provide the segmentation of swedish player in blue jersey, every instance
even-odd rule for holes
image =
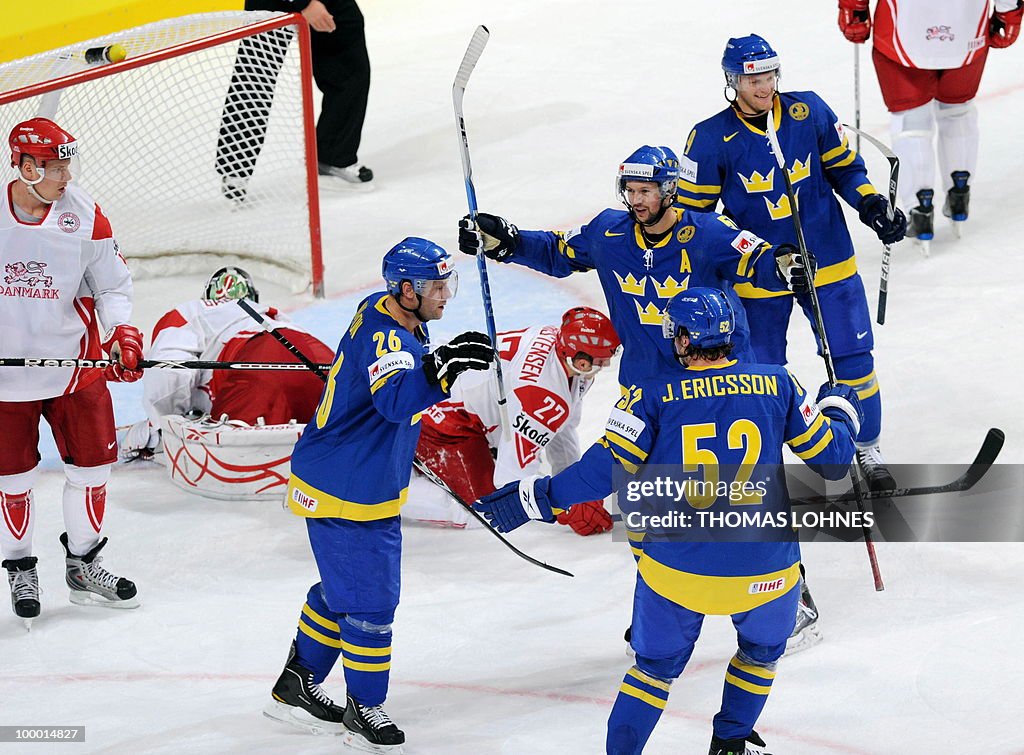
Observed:
[[[836,194],[858,211],[861,221],[873,230],[882,242],[890,245],[904,238],[907,220],[897,207],[890,221],[887,201],[869,181],[863,161],[850,145],[837,116],[815,92],[778,92],[777,87],[782,67],[778,55],[762,37],[753,35],[729,40],[722,61],[728,90],[735,92],[729,107],[692,128],[681,161],[680,204],[690,210],[712,212],[721,200],[724,213],[745,228],[775,243],[797,243],[783,179],[766,140],[767,118],[772,117],[796,194],[806,244],[817,258],[816,284],[826,331],[839,381],[855,387],[864,406],[865,421],[857,440],[857,459],[872,489],[891,489],[896,486],[879,450],[882,410],[878,382],[874,371],[872,326],[863,284],[857,270],[854,248]],[[786,364],[786,334],[794,298],[813,325],[809,295],[763,289],[755,284],[737,286],[751,326],[751,340],[758,362]]]
[[[521,231],[500,216],[478,213],[475,225],[468,215],[460,223],[459,250],[473,255],[480,246],[491,260],[519,264],[559,278],[595,269],[606,297],[611,320],[624,345],[619,378],[627,386],[658,364],[675,364],[671,350],[660,336],[663,305],[677,293],[693,286],[715,286],[734,298],[733,283],[744,283],[775,291],[786,291],[785,283],[779,277],[770,244],[721,215],[699,213],[674,207],[679,179],[679,162],[674,152],[666,147],[642,146],[619,165],[616,186],[625,210],[607,209],[585,225],[568,231]],[[735,345],[738,357],[749,358],[747,320],[737,305],[738,321]]]
[[[611,412],[604,435],[578,462],[554,477],[535,477],[508,485],[474,505],[501,531],[510,531],[532,519],[553,522],[557,513],[580,501],[605,496],[614,486],[610,461],[632,475],[653,464],[678,471],[680,478],[727,481],[731,491],[737,482],[769,481],[739,501],[743,512],[788,513],[790,504],[784,476],[778,473],[784,443],[821,475],[837,480],[848,471],[862,414],[855,391],[847,385],[823,386],[815,403],[783,366],[741,363],[730,356],[735,317],[727,298],[718,289],[694,288],[675,296],[667,305],[664,328],[680,361],[630,388]],[[726,669],[722,706],[713,723],[710,755],[761,754],[764,743],[753,729],[764,706],[793,625],[799,587],[799,543],[793,538],[758,537],[746,542],[716,542],[695,517],[696,537],[649,537],[639,564],[634,598],[632,643],[637,662],[625,675],[609,719],[606,746],[611,755],[641,753],[668,700],[671,683],[682,673],[695,645],[705,615],[730,615],[737,632],[739,648]],[[687,494],[687,511],[728,510],[736,501],[730,494],[706,499]]]
[[[467,332],[429,353],[426,322],[439,319],[457,290],[457,275],[449,252],[425,239],[409,237],[387,252],[381,266],[387,289],[364,298],[341,341],[314,419],[308,425],[293,451],[287,501],[293,512],[306,518],[309,539],[321,579],[308,592],[289,657],[264,712],[267,716],[312,732],[341,734],[355,747],[375,752],[398,751],[405,738],[381,707],[388,691],[393,619],[399,601],[401,544],[400,510],[407,493],[418,436],[420,412],[449,396],[453,383],[463,371],[487,369],[495,355],[488,336]],[[319,686],[341,655],[347,689],[347,706],[336,706]]]

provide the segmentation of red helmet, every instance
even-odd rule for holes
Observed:
[[[607,365],[618,350],[621,343],[610,320],[603,313],[588,307],[575,307],[564,313],[556,346],[557,354],[572,368],[572,360],[578,355],[583,354],[590,358],[595,369],[585,374],[590,374]]]
[[[11,163],[15,168],[20,165],[22,155],[29,155],[36,159],[37,164],[52,160],[69,159],[77,155],[78,146],[76,138],[49,119],[38,117],[17,124],[10,133],[9,140],[11,151]]]

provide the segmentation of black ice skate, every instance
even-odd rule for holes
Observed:
[[[882,456],[878,444],[863,448],[858,448],[855,457],[861,475],[870,491],[884,491],[896,489],[896,482],[888,468]]]
[[[103,559],[97,555],[107,542],[107,538],[103,538],[91,551],[81,556],[75,556],[69,551],[67,533],[62,533],[60,540],[66,552],[66,581],[70,591],[70,601],[78,605],[97,606],[113,608],[135,608],[139,606],[136,587],[130,580],[112,574],[99,565]]]
[[[405,741],[405,735],[391,720],[381,705],[370,707],[362,706],[348,694],[344,717],[344,723],[347,730],[345,734],[345,742],[349,747],[366,752],[390,755],[403,752],[402,745]]]
[[[269,718],[295,727],[316,735],[340,735],[347,731],[343,722],[344,708],[335,704],[313,679],[313,673],[295,661],[296,649],[293,640],[285,667],[272,689],[272,699],[264,709],[263,714]]]
[[[943,209],[943,214],[952,220],[954,232],[959,239],[961,228],[960,224],[968,219],[970,196],[970,188],[968,184],[970,177],[970,173],[966,171],[955,171],[951,174],[953,185],[947,193]]]
[[[806,583],[801,582],[801,592],[797,608],[797,614],[794,629],[787,641],[786,649],[784,655],[789,656],[807,649],[821,642],[823,637],[817,624],[819,615]]]
[[[37,558],[29,556],[19,559],[10,559],[2,561],[2,566],[8,570],[8,578],[11,594],[12,607],[15,614],[24,621],[27,629],[31,629],[31,623],[34,618],[38,617],[40,610],[38,576],[36,566]]]
[[[906,236],[916,240],[916,244],[926,257],[929,253],[929,245],[934,236],[934,191],[930,189],[923,189],[917,192],[918,205],[910,210],[908,226]]]
[[[754,730],[746,739],[735,739],[725,740],[713,735],[708,755],[772,755],[764,750],[766,744]]]

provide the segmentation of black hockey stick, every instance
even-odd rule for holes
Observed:
[[[793,506],[818,506],[853,502],[859,500],[873,500],[959,492],[971,489],[988,471],[1001,451],[1005,438],[1003,431],[992,427],[988,432],[974,460],[964,473],[948,484],[861,492],[859,496],[851,491],[837,496],[825,495],[791,500]]]
[[[844,128],[849,128],[857,134],[858,140],[862,136],[882,153],[889,165],[889,202],[888,217],[891,222],[894,218],[895,214],[900,161],[893,151],[878,139],[856,127],[852,127],[844,123]],[[891,245],[885,243],[881,263],[881,272],[876,320],[879,325],[885,324],[889,271],[890,273]]]
[[[144,360],[138,360],[137,368],[142,369],[230,370],[305,370],[309,368],[305,364],[281,362],[249,362],[193,360],[178,361],[168,360]],[[0,358],[0,367],[28,367],[101,369],[114,364],[115,360],[105,359],[69,359],[47,358]],[[329,370],[331,365],[314,365],[319,369]]]
[[[520,550],[510,542],[499,532],[492,527],[480,513],[473,509],[472,505],[463,500],[435,473],[431,470],[422,459],[417,456],[414,460],[414,467],[429,481],[444,491],[462,506],[488,530],[518,556],[535,565],[550,571],[570,577],[574,577],[572,573],[541,561],[526,554]]]
[[[431,482],[439,487],[450,495],[465,508],[503,543],[517,555],[529,562],[548,570],[571,577],[575,576],[569,572],[542,562],[522,552],[489,525],[484,517],[456,495],[443,480],[433,473],[421,459],[414,457],[414,465]],[[303,362],[303,367],[312,370],[326,383],[328,375],[326,371],[319,369],[322,365],[316,365],[303,354],[287,337],[280,333],[256,310],[243,300],[238,300],[239,306],[265,329],[288,350]]]
[[[799,250],[807,267],[807,277],[812,311],[830,386],[835,386],[837,382],[833,361],[825,329],[815,281],[816,270],[808,262],[808,252],[800,220],[796,196],[774,124],[773,113],[769,111],[766,122],[766,132],[770,147],[782,174],[790,208]],[[863,533],[876,591],[884,591],[884,586],[870,529],[864,526]],[[851,481],[853,485],[853,491],[860,513],[864,514],[865,510],[856,472],[851,461]]]

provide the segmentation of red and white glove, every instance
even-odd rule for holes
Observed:
[[[559,524],[568,525],[579,535],[584,536],[610,531],[613,526],[612,519],[604,507],[602,501],[590,501],[573,505],[569,510],[557,515],[556,519]]]
[[[114,362],[104,370],[104,376],[107,381],[118,382],[134,382],[142,378],[143,374],[142,370],[137,368],[138,363],[143,357],[143,338],[141,332],[133,326],[124,324],[114,327],[107,333],[102,344],[102,348]]]
[[[989,45],[994,48],[1006,48],[1013,44],[1018,38],[1024,13],[1024,4],[1019,0],[1016,8],[1006,11],[995,11],[990,19],[988,39]]]
[[[869,11],[869,0],[839,0],[839,11],[838,24],[845,37],[851,42],[860,44],[866,42],[870,35],[871,23]]]

